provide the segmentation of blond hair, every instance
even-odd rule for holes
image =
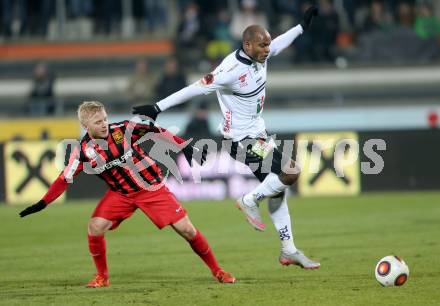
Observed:
[[[104,105],[100,102],[96,101],[83,101],[79,106],[77,111],[79,120],[82,125],[85,126],[87,122],[87,120],[97,112],[98,112],[105,109]]]

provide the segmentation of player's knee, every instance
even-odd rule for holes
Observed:
[[[188,224],[188,226],[185,226],[182,231],[182,235],[186,238],[184,239],[190,240],[196,236],[197,232],[197,231],[192,224]]]
[[[184,237],[186,240],[190,240],[196,236],[197,232],[197,231],[191,222],[186,222],[180,226],[178,230],[179,230],[180,235]]]
[[[298,179],[298,175],[294,174],[281,174],[280,177],[281,182],[285,185],[289,185],[288,186],[295,184]]]
[[[98,223],[92,219],[91,219],[88,224],[88,232],[90,235],[97,236],[102,235],[102,231]]]
[[[172,226],[176,231],[176,232],[187,240],[192,240],[190,239],[194,238],[197,233],[197,231],[193,225],[188,217],[189,216],[186,216],[180,220],[172,225]]]
[[[299,166],[292,160],[289,166],[285,168],[283,172],[279,176],[282,183],[286,185],[292,185],[296,183],[299,177],[301,170]]]
[[[100,218],[93,218],[89,220],[88,227],[88,232],[90,235],[97,236],[103,235],[111,226],[111,221]]]

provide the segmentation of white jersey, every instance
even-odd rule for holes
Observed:
[[[224,118],[219,126],[219,132],[226,138],[238,141],[247,137],[254,138],[262,137],[267,138],[266,129],[262,114],[266,97],[266,91],[267,59],[279,53],[293,42],[293,40],[303,32],[301,25],[299,25],[279,36],[271,42],[269,55],[264,63],[256,62],[249,58],[242,49],[237,50],[227,56],[217,68],[212,72],[204,76],[203,78],[166,98],[157,103],[160,109],[163,110],[202,94],[208,94],[215,91]]]

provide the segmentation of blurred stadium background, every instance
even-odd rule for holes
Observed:
[[[1,147],[0,200],[12,203],[28,203],[38,199],[58,171],[53,167],[55,143],[65,138],[78,138],[81,132],[75,117],[75,108],[82,100],[100,100],[106,104],[113,120],[129,118],[132,104],[152,103],[176,91],[212,70],[224,56],[239,46],[241,32],[248,24],[257,23],[266,26],[274,37],[298,23],[303,10],[313,1],[295,0],[164,1],[154,0],[110,0],[106,1],[74,0],[8,1],[2,0],[0,10],[0,111]],[[312,180],[306,174],[297,187],[301,195],[337,194],[357,194],[361,192],[383,190],[415,190],[440,189],[440,178],[437,158],[440,154],[439,136],[440,92],[440,1],[390,1],[319,0],[320,16],[314,23],[310,32],[298,38],[290,48],[270,61],[268,75],[268,96],[264,116],[270,133],[276,133],[279,139],[311,139],[322,137],[337,140],[348,136],[359,140],[361,153],[357,162],[353,164],[348,181],[339,180],[329,168],[320,178]],[[160,116],[159,123],[166,127],[176,126],[182,135],[219,138],[216,128],[221,116],[214,94],[170,110]],[[201,198],[221,199],[236,196],[257,183],[250,176],[244,179],[230,174],[221,176],[213,169],[206,173],[204,183],[196,187],[188,180],[183,186],[170,179],[170,184],[179,197],[186,200]],[[359,164],[370,160],[361,150],[368,139],[384,139],[387,148],[374,148],[384,160],[385,167],[381,173],[374,175],[361,174]],[[104,188],[87,188],[91,181],[98,186],[103,186],[93,178],[83,176],[67,192],[67,198],[99,197]],[[332,161],[332,151],[323,158]],[[229,162],[228,157],[221,155],[221,162]],[[182,169],[186,180],[189,169]]]

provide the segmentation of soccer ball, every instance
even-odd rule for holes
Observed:
[[[375,271],[375,276],[377,280],[381,285],[386,287],[391,286],[401,286],[406,282],[409,275],[409,269],[406,263],[398,256],[391,255],[380,259],[376,266]]]

